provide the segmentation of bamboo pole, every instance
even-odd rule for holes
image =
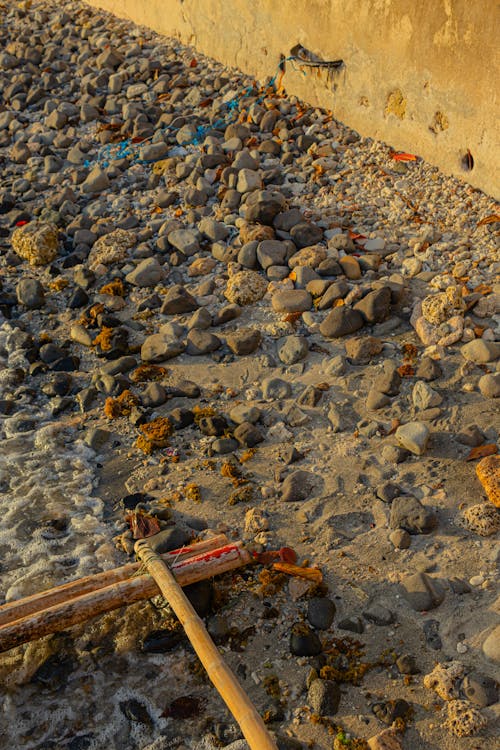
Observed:
[[[136,574],[140,567],[140,563],[131,563],[114,569],[89,576],[84,577],[0,606],[0,626],[63,602],[68,600],[130,578]],[[186,559],[228,544],[228,540],[225,535],[221,534],[191,545],[167,552],[161,557],[167,561]]]
[[[149,546],[146,539],[136,541],[135,550],[137,555],[142,561],[181,623],[188,638],[206,670],[209,677],[238,723],[251,750],[277,750],[277,746],[268,731],[263,721],[231,670],[222,657],[207,631],[202,621],[187,598],[173,574],[158,555]]]
[[[117,608],[158,595],[160,591],[154,580],[150,576],[142,574],[92,591],[7,623],[0,627],[0,653],[51,633],[60,632],[74,625]],[[178,560],[171,566],[181,587],[243,566],[251,562],[251,556],[238,542],[185,559]]]

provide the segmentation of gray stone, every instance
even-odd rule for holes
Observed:
[[[410,605],[416,611],[428,611],[434,609],[440,605],[445,597],[445,590],[438,580],[429,576],[426,573],[420,572],[405,577],[402,582],[402,592],[404,597]]]
[[[159,554],[165,553],[184,546],[190,542],[191,540],[189,533],[178,527],[171,527],[148,538],[148,544],[153,550]]]
[[[284,265],[285,263],[288,249],[285,242],[274,240],[266,240],[259,243],[257,249],[257,259],[264,270],[274,265]]]
[[[443,373],[441,366],[437,360],[425,356],[420,359],[415,375],[418,378],[425,381],[432,381],[440,377]]]
[[[264,399],[285,399],[290,397],[292,391],[290,383],[279,378],[267,378],[262,381],[262,391]]]
[[[364,633],[364,624],[359,616],[352,615],[345,618],[338,622],[338,628],[344,630],[360,634]]]
[[[254,269],[258,268],[257,253],[258,241],[251,241],[242,246],[239,252],[237,257],[238,263],[245,268]]]
[[[316,478],[314,474],[303,470],[298,470],[289,475],[284,481],[282,487],[281,499],[285,502],[295,502],[302,501],[310,497],[314,489],[316,482]]]
[[[382,605],[377,603],[373,603],[361,613],[365,620],[378,626],[386,626],[395,622],[395,617],[394,613]]]
[[[284,338],[278,349],[278,358],[286,365],[291,365],[305,358],[309,350],[308,341],[304,336],[292,335]]]
[[[242,447],[253,447],[263,441],[263,436],[259,429],[253,424],[249,422],[241,422],[234,431],[234,437]]]
[[[262,413],[260,409],[247,403],[244,402],[233,407],[229,413],[230,419],[238,425],[246,422],[254,424],[260,419]]]
[[[347,253],[356,251],[356,249],[353,241],[348,235],[339,233],[335,235],[328,240],[328,248],[334,250],[342,250]]]
[[[385,360],[383,363],[383,370],[375,379],[373,383],[373,388],[380,392],[390,396],[396,396],[399,392],[401,382],[401,378],[397,370],[396,364],[390,360]]]
[[[180,252],[187,256],[191,256],[200,251],[200,249],[197,232],[189,229],[178,229],[169,233],[167,237],[170,244]]]
[[[323,239],[323,231],[319,226],[305,222],[302,222],[294,225],[290,230],[290,235],[295,245],[299,249],[311,246],[321,242]]]
[[[243,194],[249,192],[262,188],[262,180],[260,172],[244,168],[239,171],[236,189],[239,193]]]
[[[467,699],[473,703],[482,707],[485,707],[497,702],[498,698],[498,683],[492,678],[486,675],[474,672],[467,675],[464,679],[462,685],[462,689]]]
[[[158,142],[156,143],[150,143],[144,146],[139,149],[139,158],[146,162],[154,162],[164,158],[168,155],[169,147],[165,142]]]
[[[367,364],[374,357],[381,353],[383,346],[382,340],[372,336],[367,335],[365,336],[357,336],[346,340],[345,344],[346,356],[355,364]]]
[[[38,280],[31,278],[23,278],[18,283],[16,287],[16,294],[18,303],[29,309],[40,309],[45,304],[45,296],[42,284]]]
[[[413,387],[412,396],[413,405],[419,410],[424,410],[432,407],[439,406],[442,402],[442,396],[424,381],[417,381]]]
[[[320,333],[327,338],[339,338],[354,333],[358,330],[363,327],[363,318],[360,312],[351,308],[345,306],[341,306],[333,309],[322,322],[320,326]]]
[[[372,410],[377,410],[389,405],[391,402],[390,398],[385,394],[380,392],[373,387],[368,393],[366,401],[366,408],[371,411]]]
[[[490,374],[486,374],[481,377],[478,384],[481,394],[486,398],[500,398],[500,372],[498,373]]]
[[[330,716],[336,714],[339,707],[341,696],[340,688],[336,682],[329,680],[316,679],[312,681],[308,691],[308,702],[315,714],[322,716]]]
[[[247,199],[245,213],[245,219],[250,222],[255,222],[267,225],[272,225],[276,216],[283,208],[286,204],[286,200],[284,196],[277,191],[264,190],[264,191],[257,190],[251,193]]]
[[[141,396],[142,405],[146,408],[155,408],[164,404],[167,400],[167,394],[165,388],[159,383],[153,382],[148,384]]]
[[[261,340],[261,332],[257,329],[243,328],[233,332],[226,334],[226,344],[233,353],[239,356],[243,356],[251,354],[259,347]]]
[[[496,342],[487,341],[483,339],[476,339],[463,345],[460,350],[462,355],[466,360],[471,361],[477,364],[483,364],[494,361],[500,357],[500,343]]]
[[[208,354],[215,351],[220,348],[221,342],[219,338],[213,334],[207,331],[194,328],[195,329],[190,330],[187,337],[187,345],[186,352],[191,356],[199,356]]]
[[[284,290],[275,293],[272,298],[272,307],[275,312],[287,313],[296,312],[303,312],[312,308],[312,298],[308,291],[295,289],[293,290]]]
[[[199,231],[206,237],[213,242],[218,242],[226,239],[231,231],[226,224],[214,220],[208,217],[205,217],[199,222],[198,227]]]
[[[482,444],[485,440],[485,436],[478,426],[474,424],[468,424],[462,431],[456,435],[456,440],[460,443],[472,447],[476,447]]]
[[[109,439],[111,435],[110,431],[100,428],[91,428],[86,431],[84,440],[85,444],[94,450],[97,451],[104,446]]]
[[[131,284],[138,287],[147,287],[154,286],[165,278],[165,270],[154,257],[150,257],[143,260],[137,265],[135,269],[126,275],[126,281]]]
[[[195,311],[198,307],[198,304],[194,297],[181,285],[177,284],[169,288],[164,300],[161,310],[161,314],[178,314]]]
[[[222,455],[228,454],[238,450],[239,446],[238,442],[232,438],[226,437],[220,437],[222,438],[217,438],[212,442],[211,447],[212,451],[217,454]]]
[[[97,165],[91,170],[82,184],[82,189],[84,193],[99,193],[109,188],[111,183],[107,174],[101,167]]]
[[[201,307],[193,313],[191,317],[187,326],[188,330],[197,329],[201,330],[205,330],[211,327],[212,323],[212,317],[209,312],[205,307]]]
[[[430,435],[429,429],[424,423],[416,422],[410,422],[397,428],[395,436],[400,446],[408,450],[416,455],[422,455],[425,451]]]
[[[175,338],[167,336],[164,334],[153,334],[146,338],[141,348],[141,358],[144,362],[155,363],[162,362],[175,357],[184,351],[185,345]]]
[[[304,218],[300,210],[296,208],[292,208],[278,214],[275,218],[273,224],[276,229],[281,231],[288,232],[296,225],[304,222]]]
[[[340,280],[342,281],[335,281],[331,284],[323,295],[318,303],[318,310],[329,310],[337,299],[343,299],[349,292],[349,285],[346,281]]]
[[[365,297],[355,304],[354,309],[360,312],[364,320],[369,324],[375,324],[383,321],[390,315],[391,292],[388,287],[383,287],[368,293]]]
[[[315,656],[321,653],[322,649],[322,645],[320,640],[316,633],[308,626],[302,622],[298,622],[292,626],[290,634],[290,652],[296,656]]]
[[[433,511],[427,509],[415,498],[409,495],[404,495],[399,497],[394,498],[391,505],[390,526],[393,529],[401,528],[406,530],[409,534],[429,534],[437,525],[437,518]]]
[[[322,630],[327,630],[332,625],[336,611],[335,603],[327,597],[312,597],[308,603],[307,618],[310,624],[317,629]]]

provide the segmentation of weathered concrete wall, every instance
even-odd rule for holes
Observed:
[[[500,151],[497,124],[500,120],[500,107],[498,102],[499,58],[498,32],[500,7],[497,0],[306,0],[273,1],[269,0],[88,0],[91,4],[173,36],[228,65],[238,67],[259,79],[274,74],[281,54],[289,55],[292,47],[299,43],[325,60],[343,58],[346,66],[328,79],[325,73],[293,71],[289,63],[284,81],[286,89],[311,103],[333,110],[334,116],[364,135],[383,140],[395,148],[416,153],[447,172],[461,177],[490,194],[498,196],[500,192]],[[473,170],[468,170],[465,155],[469,149],[474,161]]]

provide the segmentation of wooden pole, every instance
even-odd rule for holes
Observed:
[[[138,540],[135,546],[136,554],[142,561],[181,623],[192,645],[206,670],[209,677],[238,723],[251,750],[277,750],[277,746],[268,731],[262,719],[211,639],[202,621],[185,595],[172,573],[159,556],[149,546],[147,540]]]
[[[51,633],[60,632],[72,626],[104,613],[157,595],[161,593],[155,582],[150,576],[143,574],[97,589],[26,616],[9,622],[0,627],[0,653]],[[171,566],[181,587],[243,566],[251,562],[251,556],[238,542],[185,559],[180,559]]]
[[[0,626],[79,596],[130,578],[136,574],[140,567],[140,563],[131,563],[124,566],[100,573],[84,577],[39,593],[0,606]],[[171,562],[180,559],[186,559],[228,544],[227,536],[221,534],[191,545],[173,550],[161,556],[164,560]]]

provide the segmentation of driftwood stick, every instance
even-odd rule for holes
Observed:
[[[158,595],[160,591],[154,580],[145,573],[110,585],[58,604],[8,623],[0,627],[0,653],[51,633],[60,632],[72,626],[109,611]],[[251,557],[240,542],[203,553],[191,558],[179,560],[172,565],[172,569],[181,587],[243,566],[251,562]]]
[[[147,540],[143,539],[136,543],[135,550],[183,626],[189,640],[206,670],[209,677],[241,728],[251,750],[277,750],[277,746],[268,731],[261,717],[231,670],[222,657],[207,631],[203,622],[184,593],[175,577],[159,556],[148,545]]]
[[[115,569],[84,577],[33,595],[0,606],[0,626],[79,596],[127,579],[135,575],[139,569],[141,563],[131,563]],[[165,553],[162,557],[167,562],[180,558],[185,559],[222,546],[228,543],[227,537],[222,534],[194,544]]]

